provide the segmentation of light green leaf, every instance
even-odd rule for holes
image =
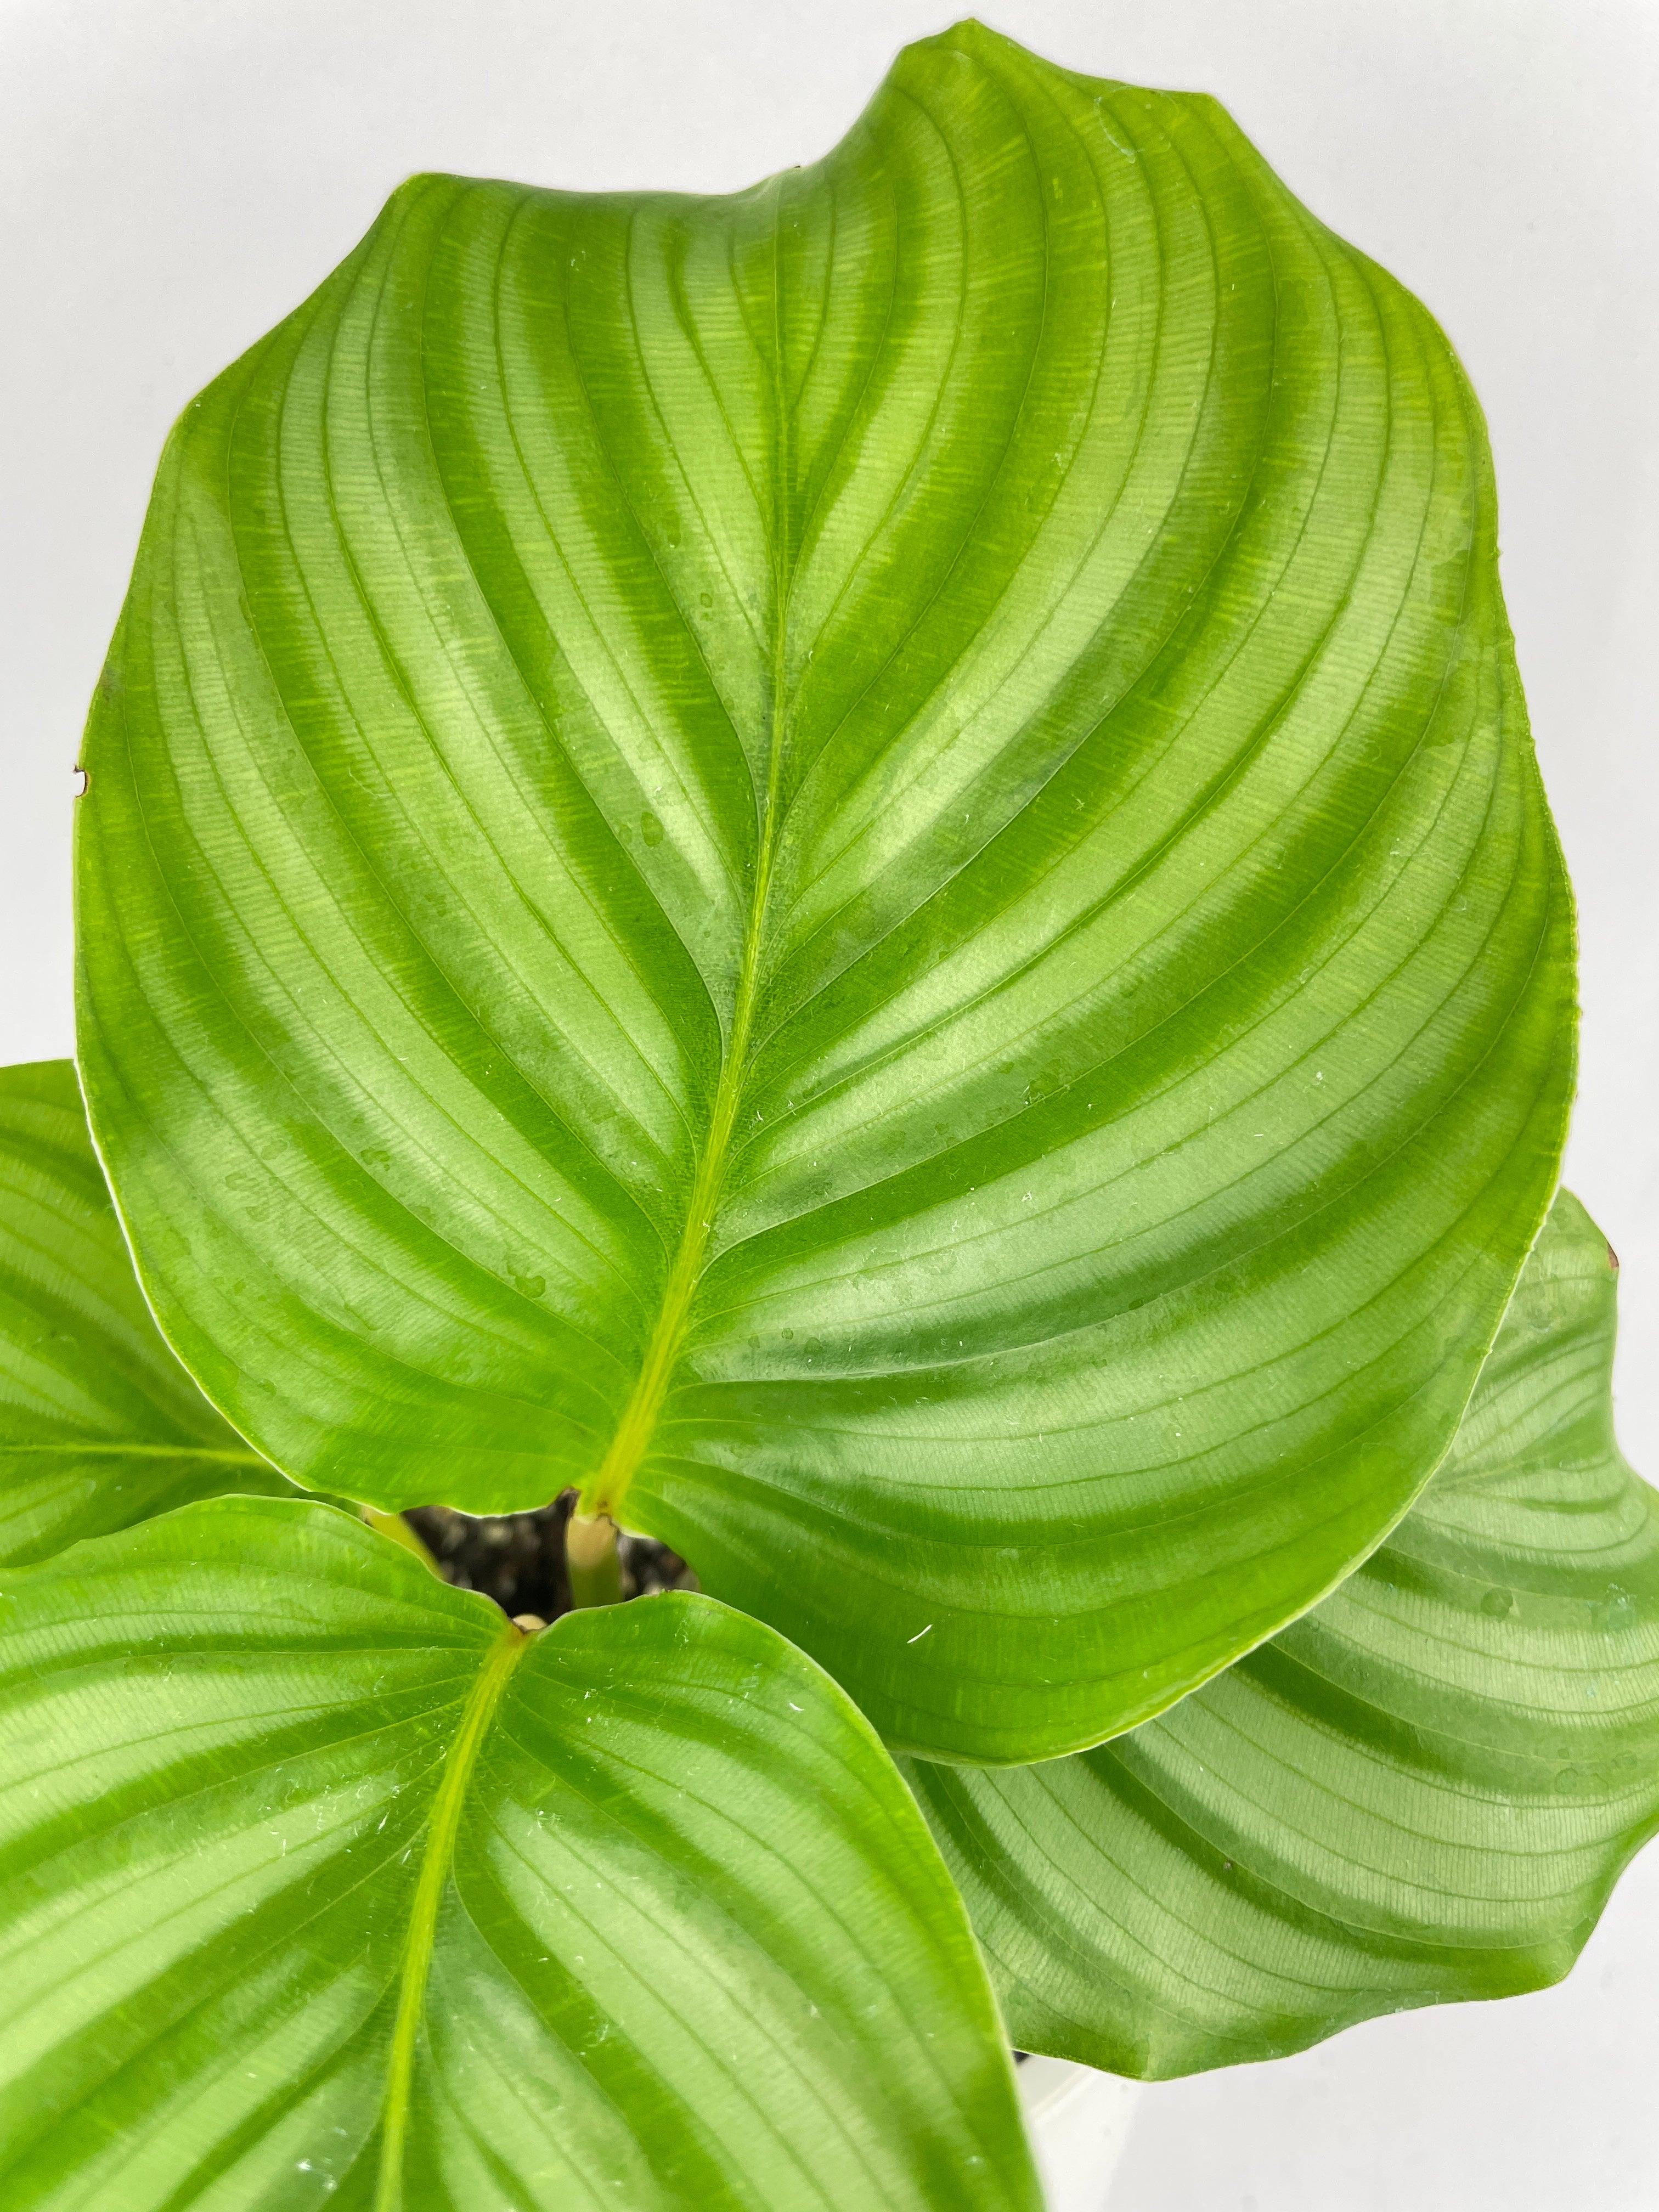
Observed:
[[[145,1306],[91,1145],[72,1064],[57,1061],[0,1069],[0,1563],[20,1564],[194,1498],[226,1491],[291,1492],[290,1488],[209,1406],[165,1344]]]
[[[1075,77],[970,24],[908,50],[849,137],[823,161],[732,198],[586,197],[431,176],[413,181],[317,295],[191,405],[170,443],[89,733],[79,836],[82,1049],[94,1120],[156,1310],[210,1397],[287,1473],[379,1504],[521,1509],[571,1485],[690,1558],[706,1587],[803,1642],[900,1743],[993,1761],[1075,1749],[1162,1708],[1331,1588],[1401,1511],[1444,1450],[1553,1188],[1571,1071],[1571,921],[1497,587],[1492,477],[1480,416],[1443,337],[1414,300],[1308,216],[1213,104]]]
[[[1023,2046],[1153,2078],[1293,2051],[1369,2016],[1439,2001],[1501,1996],[1556,1981],[1572,1966],[1626,1860],[1659,1825],[1659,1498],[1623,1462],[1613,1437],[1609,1386],[1616,1262],[1577,1200],[1557,1199],[1446,1465],[1384,1547],[1315,1612],[1158,1720],[1080,1758],[995,1775],[916,1764],[908,1771],[970,1906],[1016,2039]]]
[[[966,1920],[915,1806],[869,1727],[831,1682],[772,1632],[703,1598],[673,1595],[565,1619],[533,1638],[326,1504],[241,1498],[198,1504],[0,1580],[0,2197],[9,2211],[377,2212],[1037,2212],[1006,2045]]]

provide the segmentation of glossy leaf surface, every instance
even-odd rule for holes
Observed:
[[[771,1632],[702,1598],[674,1595],[576,1616],[528,1638],[481,1599],[449,1589],[397,1547],[325,1504],[240,1498],[196,1505],[0,1581],[0,2197],[9,2212],[575,2212],[613,2205],[634,2212],[1038,2212],[1005,2044],[966,1920],[914,1804],[869,1727],[820,1672]]]
[[[1292,2051],[1370,2015],[1439,2001],[1499,1996],[1557,1980],[1577,1956],[1626,1859],[1659,1825],[1659,1499],[1620,1456],[1610,1424],[1615,1274],[1607,1243],[1574,1198],[1558,1198],[1446,1465],[1384,1547],[1317,1610],[1153,1723],[1073,1760],[991,1775],[917,1764],[908,1770],[972,1910],[1018,2043],[1154,2077]]]
[[[862,120],[824,161],[729,198],[583,196],[420,178],[313,298],[191,405],[169,447],[88,737],[79,835],[82,1048],[94,1118],[157,1311],[211,1397],[288,1473],[380,1504],[525,1508],[572,1484],[690,1557],[706,1587],[803,1642],[898,1742],[993,1761],[1078,1748],[1161,1708],[1329,1589],[1406,1504],[1447,1444],[1552,1188],[1571,1071],[1570,920],[1497,588],[1492,477],[1479,414],[1443,337],[1414,300],[1307,216],[1213,104],[1075,77],[971,25],[908,50]]]
[[[57,1060],[0,1070],[0,1564],[21,1564],[204,1495],[228,1491],[289,1492],[290,1488],[210,1407],[161,1339],[143,1300],[90,1140],[72,1064]]]

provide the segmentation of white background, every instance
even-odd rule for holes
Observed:
[[[70,778],[80,722],[119,602],[155,457],[170,419],[210,375],[291,307],[349,248],[403,175],[433,167],[573,187],[731,188],[825,150],[860,108],[901,40],[943,27],[946,10],[904,0],[0,0],[0,186],[4,322],[0,410],[0,1062],[70,1051]],[[1584,1024],[1581,1093],[1567,1171],[1626,1261],[1620,1419],[1631,1457],[1659,1475],[1659,756],[1651,647],[1659,629],[1659,0],[1000,0],[988,20],[1071,67],[1218,94],[1315,210],[1412,284],[1449,327],[1486,404],[1497,455],[1505,582],[1541,757],[1581,902]],[[1540,1996],[1376,2022],[1302,2058],[1158,2088],[1144,2098],[1111,2205],[1119,2212],[1648,2212],[1659,2209],[1659,1848],[1628,1877],[1571,1983]]]

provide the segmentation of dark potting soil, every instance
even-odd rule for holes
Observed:
[[[532,1511],[498,1516],[473,1516],[444,1507],[410,1509],[404,1516],[433,1554],[444,1577],[458,1587],[477,1590],[494,1600],[509,1616],[532,1614],[549,1622],[573,1608],[564,1555],[564,1529],[577,1494],[570,1490],[550,1504]],[[618,1544],[625,1599],[667,1589],[696,1589],[696,1578],[684,1559],[655,1540],[623,1533]]]

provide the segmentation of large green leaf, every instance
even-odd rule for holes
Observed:
[[[1578,1955],[1625,1862],[1659,1824],[1659,1498],[1620,1457],[1609,1413],[1615,1279],[1607,1245],[1574,1198],[1557,1200],[1445,1467],[1382,1549],[1316,1611],[1157,1721],[1083,1757],[997,1775],[916,1764],[908,1771],[974,1913],[1015,2038],[1026,2046],[1149,2077],[1278,2055],[1374,2014],[1433,2002],[1503,1996],[1559,1979]]]
[[[208,1405],[162,1340],[143,1301],[90,1141],[72,1065],[59,1061],[0,1069],[0,1563],[33,1561],[82,1537],[104,1533],[198,1497],[219,1492],[291,1490]]]
[[[915,1807],[867,1724],[822,1673],[770,1631],[703,1598],[672,1595],[564,1620],[532,1638],[326,1504],[241,1498],[200,1504],[0,1580],[0,2197],[9,2212],[570,2212],[610,2205],[632,2212],[1037,2212],[1006,2045],[967,1923]]]
[[[89,733],[79,836],[82,1050],[94,1121],[155,1306],[211,1398],[288,1473],[385,1505],[530,1506],[568,1484],[690,1556],[707,1587],[803,1641],[899,1742],[988,1760],[1075,1749],[1161,1708],[1322,1595],[1399,1514],[1445,1449],[1552,1189],[1571,1073],[1570,916],[1497,588],[1492,480],[1480,418],[1444,340],[1414,300],[1306,215],[1212,103],[1080,79],[970,25],[908,50],[849,137],[822,162],[732,198],[585,197],[437,177],[415,180],[318,294],[191,405],[170,443]]]

